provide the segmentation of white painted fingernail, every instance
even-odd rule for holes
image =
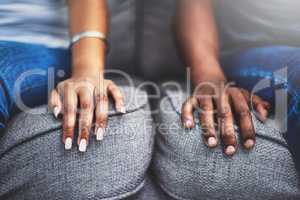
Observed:
[[[215,147],[217,144],[217,142],[215,138],[214,137],[210,137],[209,139],[208,137],[208,146],[211,147]]]
[[[60,110],[58,106],[55,106],[53,110],[53,115],[54,113],[55,118],[57,118],[60,112]]]
[[[126,110],[124,106],[120,108],[120,113],[121,113],[125,114],[126,112]]]
[[[190,120],[186,120],[185,123],[185,127],[187,128],[191,128],[193,126],[193,122]]]
[[[253,148],[253,147],[255,143],[253,139],[248,139],[244,144],[245,148],[249,149]]]
[[[225,151],[225,152],[228,156],[232,156],[235,152],[236,150],[234,146],[232,145],[231,145],[227,147]]]
[[[103,140],[104,133],[104,129],[100,127],[99,127],[96,132],[96,140],[99,141]]]
[[[65,144],[65,150],[70,150],[72,147],[72,138],[68,137],[67,139],[66,137]]]
[[[82,152],[86,152],[87,146],[87,140],[86,139],[82,139],[80,142],[79,147],[79,151]]]

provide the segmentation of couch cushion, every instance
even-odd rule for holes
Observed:
[[[191,130],[186,130],[181,127],[180,116],[180,109],[182,104],[186,97],[186,94],[176,91],[167,90],[165,98],[161,101],[160,110],[158,117],[159,126],[156,141],[157,143],[153,161],[154,170],[161,186],[167,193],[177,199],[285,199],[300,199],[299,180],[291,155],[283,138],[281,133],[274,129],[272,124],[262,124],[254,118],[254,122],[257,135],[257,142],[255,147],[252,151],[248,152],[240,148],[235,156],[231,157],[227,157],[223,153],[221,145],[212,150],[208,149],[203,142],[201,134],[201,130],[198,121],[196,128]]]
[[[145,79],[156,80],[160,80],[164,77],[181,77],[183,78],[182,74],[184,69],[180,61],[176,51],[175,44],[172,32],[172,25],[173,17],[175,13],[176,1],[172,0],[144,0],[142,7],[144,14],[142,18],[139,18],[140,24],[139,32],[140,36],[139,45],[138,44],[139,52],[139,72]]]
[[[107,60],[107,64],[108,68],[120,69],[126,72],[133,72],[133,66],[135,62],[135,51],[136,43],[135,45],[136,37],[136,0],[109,0],[110,16],[111,16],[110,23],[110,32],[109,36],[110,50]]]
[[[90,139],[90,143],[86,153],[80,153],[76,146],[70,151],[65,151],[61,139],[61,124],[59,120],[54,119],[53,115],[48,113],[46,107],[42,107],[30,110],[30,113],[22,113],[18,115],[12,120],[3,136],[0,139],[0,199],[76,199],[80,200],[85,199],[121,199],[131,195],[139,191],[144,186],[144,176],[151,159],[153,139],[154,131],[147,101],[147,96],[145,92],[138,90],[132,90],[127,87],[122,87],[126,102],[127,113],[123,115],[118,114],[112,110],[109,117],[108,127],[102,142],[98,142],[93,138]],[[134,95],[137,99],[129,101],[130,97]]]
[[[149,170],[146,176],[146,179],[144,188],[138,192],[138,193],[131,197],[125,199],[128,200],[174,200],[173,198],[169,196],[161,189],[150,171],[152,170]]]

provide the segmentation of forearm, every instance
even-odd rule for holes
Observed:
[[[70,36],[74,36],[74,35],[84,31],[98,31],[104,33],[106,36],[108,33],[108,11],[107,4],[106,0],[68,0],[69,8],[69,28]],[[106,46],[104,42],[98,39],[94,38],[84,38],[79,41],[72,46],[72,76],[98,75],[103,76],[103,73],[105,64]]]
[[[194,83],[205,81],[206,78],[210,76],[218,76],[219,79],[225,79],[224,75],[219,64],[219,46],[218,35],[213,13],[213,10],[211,0],[179,0],[177,5],[176,26],[176,33],[178,44],[180,48],[181,52],[186,64],[191,67],[192,73],[192,78]]]

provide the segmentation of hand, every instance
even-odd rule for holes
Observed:
[[[102,140],[105,128],[106,128],[108,115],[108,93],[112,96],[115,102],[116,110],[121,113],[125,113],[125,109],[124,105],[123,96],[119,88],[110,80],[106,80],[93,77],[87,77],[83,78],[71,78],[58,84],[57,88],[52,91],[50,101],[50,107],[57,118],[59,113],[63,113],[63,141],[65,145],[65,149],[68,150],[72,148],[72,146],[74,135],[74,129],[76,121],[76,115],[79,110],[79,133],[77,143],[79,146],[79,151],[85,152],[88,144],[90,131],[95,111],[96,124],[94,132],[97,140]],[[79,104],[80,109],[77,108]]]
[[[249,106],[254,105],[255,109],[259,115],[260,119],[265,122],[268,114],[268,110],[270,106],[268,102],[264,101],[259,97],[255,95],[251,96],[249,92],[243,89],[236,87],[227,87],[223,84],[213,84],[210,82],[201,82],[198,86],[193,95],[186,101],[182,107],[182,121],[185,128],[193,128],[195,125],[193,114],[193,108],[199,108],[200,112],[199,116],[201,125],[203,129],[203,136],[205,142],[209,148],[213,148],[217,146],[218,140],[215,127],[214,108],[216,106],[217,114],[218,124],[222,141],[224,144],[224,151],[226,155],[231,156],[237,151],[237,141],[234,129],[234,115],[238,123],[243,145],[247,149],[249,150],[255,146],[255,132],[252,120]]]

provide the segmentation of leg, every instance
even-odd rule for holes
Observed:
[[[180,116],[182,103],[186,100],[187,94],[179,90],[175,91],[173,87],[169,90],[165,90],[166,95],[161,101],[159,105],[159,112],[157,116],[158,124],[158,132],[156,136],[156,148],[153,158],[153,168],[160,185],[166,193],[176,199],[238,199],[245,200],[250,198],[259,200],[268,199],[300,199],[300,193],[298,185],[299,181],[292,158],[284,139],[279,131],[270,124],[264,125],[254,118],[254,126],[257,131],[256,146],[250,151],[244,151],[241,147],[233,157],[228,157],[224,155],[221,145],[219,145],[214,149],[208,149],[204,143],[201,126],[197,119],[196,127],[190,130],[182,128]],[[239,137],[238,130],[236,130],[238,139]]]
[[[130,196],[138,192],[143,187],[145,175],[151,160],[154,131],[146,93],[138,90],[133,91],[127,87],[122,87],[125,98],[132,101],[126,105],[127,113],[121,116],[115,112],[111,104],[107,128],[102,142],[97,142],[94,138],[90,140],[90,144],[87,152],[83,154],[79,152],[74,148],[70,151],[65,151],[61,139],[61,122],[53,118],[52,114],[47,114],[47,106],[35,109],[32,111],[40,113],[39,115],[20,113],[13,118],[0,141],[0,199],[14,200],[21,199],[30,199],[34,200],[45,199],[54,200],[72,199],[76,200],[89,199],[102,199],[109,200],[122,199]],[[137,99],[130,98],[130,95],[136,95]]]
[[[69,53],[67,50],[59,49],[51,49],[38,45],[32,45],[20,43],[0,41],[0,125],[3,129],[5,126],[12,113],[16,112],[21,109],[20,106],[20,98],[25,105],[29,107],[41,104],[46,103],[48,94],[48,76],[52,69],[54,74],[56,74],[58,70],[63,70],[66,76],[68,75],[70,66],[69,63]],[[61,79],[66,77],[60,77]],[[17,91],[18,88],[20,92]]]
[[[227,56],[222,59],[222,63],[225,73],[230,80],[235,82],[240,87],[242,87],[252,91],[253,87],[257,85],[260,80],[265,79],[269,79],[272,86],[265,89],[258,93],[261,96],[265,99],[275,104],[280,102],[275,102],[275,91],[279,88],[284,88],[289,95],[288,114],[288,125],[287,123],[288,130],[285,136],[298,168],[300,169],[300,121],[298,110],[300,90],[300,48],[280,46],[270,46],[272,47],[257,48],[251,49],[229,56]],[[287,68],[287,77],[284,77],[277,72],[285,68]]]

